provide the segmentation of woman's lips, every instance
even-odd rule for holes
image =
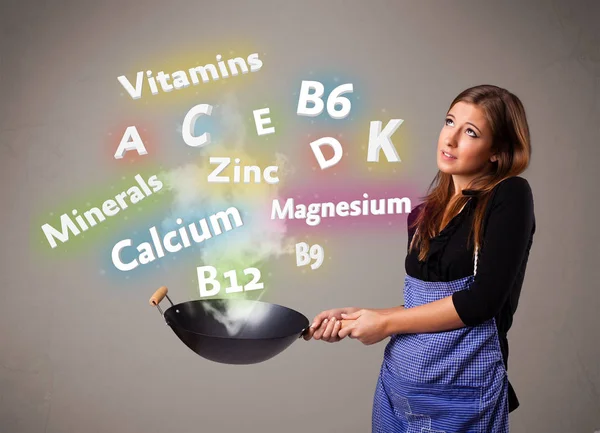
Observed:
[[[452,156],[451,155],[446,153],[445,151],[441,151],[442,157],[447,160],[453,160],[457,159],[456,157]]]

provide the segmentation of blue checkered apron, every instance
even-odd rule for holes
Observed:
[[[480,325],[441,332],[393,335],[386,347],[374,398],[372,421],[372,433],[503,433],[509,431],[508,414],[508,380],[499,343],[495,320],[492,319]],[[477,266],[477,251],[473,275],[448,282],[428,282],[406,275],[404,288],[405,309],[429,303],[450,296],[455,292],[469,288],[475,277]]]

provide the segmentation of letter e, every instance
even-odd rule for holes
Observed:
[[[254,110],[253,113],[258,136],[260,136],[275,133],[275,127],[264,128],[263,125],[267,125],[271,123],[270,117],[264,118],[260,117],[265,114],[269,115],[270,111],[269,108],[264,108],[262,109]]]

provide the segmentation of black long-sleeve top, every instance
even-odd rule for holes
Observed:
[[[476,276],[470,288],[453,294],[452,299],[458,315],[466,326],[475,326],[495,317],[505,366],[508,370],[508,346],[507,333],[513,323],[513,316],[517,308],[535,228],[534,205],[532,191],[526,179],[516,176],[505,179],[495,187],[487,204],[484,219],[483,243],[479,250]],[[430,250],[424,263],[419,261],[417,248],[408,252],[405,262],[406,274],[425,281],[450,281],[473,275],[474,265],[474,247],[471,241],[467,247],[467,240],[473,219],[477,196],[472,196],[460,213],[454,217],[438,235],[430,240]],[[410,245],[415,229],[410,226],[422,208],[422,203],[408,215],[408,244]],[[509,412],[519,407],[519,401],[509,381]]]

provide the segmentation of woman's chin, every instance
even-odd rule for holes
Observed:
[[[447,165],[442,162],[438,161],[437,165],[440,172],[447,174],[454,174],[454,170],[452,170],[452,168],[447,166]]]

